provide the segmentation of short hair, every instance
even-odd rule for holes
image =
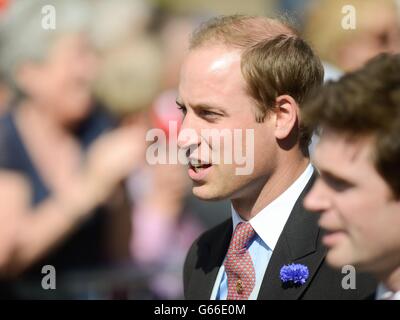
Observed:
[[[55,42],[61,35],[66,34],[80,32],[89,32],[91,25],[91,8],[88,0],[31,0],[29,1],[12,1],[2,17],[0,24],[0,70],[6,81],[13,89],[17,89],[15,74],[18,67],[24,63],[29,62],[41,62],[46,59],[50,49]],[[49,4],[53,6],[56,11],[56,24],[55,29],[44,29],[42,23],[44,16],[42,9]]]
[[[313,89],[322,85],[324,72],[321,62],[310,47],[298,34],[287,18],[272,18],[242,15],[232,15],[228,16],[220,16],[210,20],[198,28],[191,37],[189,49],[194,49],[205,46],[214,45],[223,45],[241,50],[241,68],[242,74],[247,84],[247,90],[249,94],[256,102],[256,119],[260,122],[264,120],[267,113],[275,107],[276,98],[280,95],[287,94],[293,97],[299,105],[303,102],[305,96]],[[300,123],[299,142],[303,153],[308,154],[308,147],[313,133]]]
[[[374,137],[373,158],[374,166],[393,191],[396,197],[400,197],[400,171],[398,167],[400,163],[400,64],[400,55],[394,55],[385,53],[378,56],[368,62],[363,68],[345,75],[337,81],[330,81],[320,90],[311,94],[303,107],[302,116],[305,123],[311,127],[320,129],[326,127],[354,138],[366,136]]]

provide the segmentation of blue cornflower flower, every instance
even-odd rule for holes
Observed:
[[[280,277],[283,283],[291,283],[295,285],[301,285],[305,283],[309,276],[309,271],[307,266],[301,264],[297,264],[291,263],[293,264],[285,265],[283,266],[280,271]]]

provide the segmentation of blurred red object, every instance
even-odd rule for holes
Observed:
[[[170,122],[175,122],[177,127],[178,133],[182,122],[182,115],[181,111],[177,108],[176,101],[177,94],[176,90],[167,90],[160,94],[153,104],[151,112],[151,119],[154,126],[163,130],[166,134],[168,140],[170,132]],[[171,123],[171,127],[176,125]]]
[[[9,0],[0,0],[0,13],[4,13],[7,9],[11,1]]]

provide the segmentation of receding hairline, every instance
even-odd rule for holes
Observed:
[[[288,19],[282,16],[274,18],[259,16],[237,15],[219,16],[209,20],[201,25],[192,33],[189,43],[189,50],[200,47],[212,45],[224,45],[235,48],[242,49],[250,48],[258,43],[274,38],[280,35],[285,35],[289,37],[298,37],[299,35],[294,26],[290,23]]]

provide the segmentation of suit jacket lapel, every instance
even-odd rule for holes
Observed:
[[[312,186],[316,178],[316,173],[314,173],[296,203],[284,228],[269,262],[259,293],[258,298],[263,300],[274,299],[283,299],[287,300],[300,298],[302,294],[309,285],[323,260],[325,255],[325,249],[317,244],[320,230],[318,226],[318,216],[305,210],[302,203],[305,196]],[[280,279],[280,269],[285,265],[292,263],[299,263],[308,267],[309,271],[309,277],[306,283],[300,287],[285,286]]]

